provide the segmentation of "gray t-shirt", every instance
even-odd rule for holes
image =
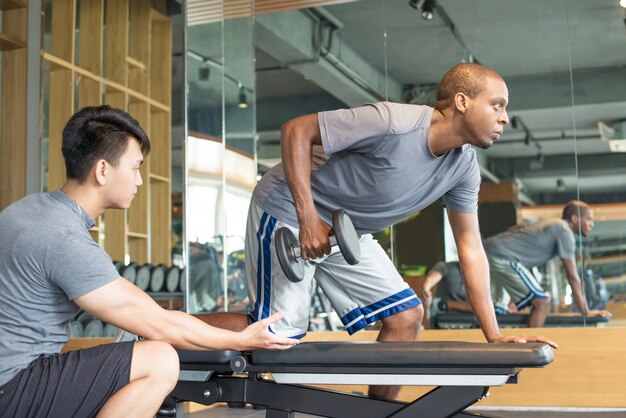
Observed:
[[[438,272],[442,275],[442,280],[441,285],[438,285],[436,289],[436,296],[455,301],[463,301],[468,299],[465,287],[464,281],[459,262],[455,261],[456,262],[439,262],[433,266],[431,270]]]
[[[26,368],[38,356],[56,354],[70,338],[69,323],[79,310],[73,300],[117,279],[119,276],[109,256],[93,241],[87,229],[94,225],[93,217],[58,189],[52,193],[32,194],[16,202],[0,212],[0,306],[0,385],[6,384],[19,370]]]
[[[485,251],[489,255],[519,262],[528,268],[542,265],[552,258],[557,256],[562,259],[575,259],[575,235],[565,220],[550,219],[523,226],[517,227],[505,232],[496,235],[486,240],[484,245]]]
[[[332,211],[338,208],[346,209],[359,233],[369,233],[381,230],[428,206],[443,196],[443,205],[460,212],[476,213],[479,187],[481,180],[474,149],[468,144],[437,157],[433,155],[428,144],[428,138],[433,108],[426,106],[381,102],[352,109],[344,109],[319,113],[318,118],[323,149],[315,149],[312,163],[311,184],[314,202],[322,219],[330,225]],[[281,163],[266,172],[253,193],[254,202],[268,214],[294,227],[298,226],[296,212]]]

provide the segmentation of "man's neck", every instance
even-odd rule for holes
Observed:
[[[443,112],[434,108],[430,126],[429,140],[429,147],[434,156],[439,156],[450,150],[460,147],[465,144],[463,137],[458,131],[454,118],[454,114],[452,111],[444,110]]]
[[[106,208],[101,203],[100,198],[94,189],[85,184],[81,184],[75,180],[67,180],[61,189],[66,196],[77,203],[81,207],[94,219],[96,219],[103,213]]]

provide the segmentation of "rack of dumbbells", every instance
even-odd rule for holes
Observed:
[[[140,289],[148,293],[154,300],[163,301],[178,299],[182,300],[184,288],[184,270],[177,266],[153,265],[148,263],[141,265],[133,262],[126,264],[119,262],[113,262],[121,277],[136,285]],[[114,338],[118,329],[113,325],[104,323],[86,312],[80,311],[70,323],[71,334],[72,338],[79,338],[83,337],[96,338]]]

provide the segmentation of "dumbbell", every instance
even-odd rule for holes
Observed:
[[[301,257],[300,246],[298,240],[290,229],[286,227],[282,227],[276,231],[275,238],[275,246],[281,268],[287,277],[291,282],[297,283],[303,280],[304,276],[304,263]],[[360,249],[359,238],[353,225],[347,213],[342,209],[338,209],[333,212],[332,218],[334,234],[329,237],[330,246],[338,245],[342,255],[347,262],[352,265],[357,264],[360,260]]]

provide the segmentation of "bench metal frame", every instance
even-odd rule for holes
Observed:
[[[265,418],[292,418],[298,412],[332,418],[435,418],[481,416],[464,410],[488,395],[489,387],[517,383],[517,376],[522,367],[543,367],[552,361],[553,355],[548,346],[537,344],[499,344],[426,342],[422,343],[385,343],[376,345],[333,343],[307,343],[286,352],[257,352],[250,354],[235,352],[179,352],[181,361],[179,382],[168,398],[170,405],[179,405],[186,400],[206,405],[222,402],[243,404],[248,403],[266,408]],[[411,402],[375,399],[362,395],[306,386],[315,384],[384,385],[408,385],[431,386],[436,387]],[[182,407],[175,407],[176,417],[182,417]]]

